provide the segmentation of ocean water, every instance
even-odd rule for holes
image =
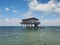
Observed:
[[[23,29],[23,27],[19,26],[0,26],[0,45],[60,45],[60,26],[46,26],[45,28],[35,29]]]

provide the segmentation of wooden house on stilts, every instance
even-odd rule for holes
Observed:
[[[38,27],[38,26],[40,23],[39,19],[32,17],[33,18],[22,19],[22,22],[19,23],[26,26],[26,27],[30,27],[30,28],[34,27]]]

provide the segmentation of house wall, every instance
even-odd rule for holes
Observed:
[[[32,19],[28,20],[25,20],[21,22],[28,23],[33,23],[38,22],[38,20]]]

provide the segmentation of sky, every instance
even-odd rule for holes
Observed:
[[[20,26],[20,23],[22,19],[29,18],[33,17],[38,18],[41,23],[40,25],[45,26],[60,26],[60,0],[0,0],[0,26]]]

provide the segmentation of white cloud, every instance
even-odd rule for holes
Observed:
[[[17,13],[19,11],[17,10],[13,10],[13,13]]]
[[[9,8],[8,7],[4,7],[5,11],[9,11]]]
[[[37,0],[33,0],[29,3],[29,7],[31,10],[40,11],[47,12],[51,12],[55,7],[56,9],[56,5],[55,5],[54,1],[50,1],[46,4],[37,3],[39,2]]]
[[[46,16],[41,15],[40,18],[44,18]]]
[[[28,2],[29,11],[23,15],[26,17],[28,17],[35,16],[31,13],[35,11],[43,12],[43,15],[39,17],[42,18],[43,18],[50,14],[53,14],[55,11],[57,7],[56,5],[56,1],[54,0],[50,0],[48,3],[44,4],[38,3],[38,1],[36,0],[27,0]],[[59,6],[59,5],[58,4],[58,6]],[[31,10],[31,11],[30,12],[30,10]],[[31,16],[31,14],[32,14],[32,15]]]
[[[0,19],[0,26],[19,26],[21,21],[20,19],[14,18],[8,19],[10,18],[6,18],[4,19]]]
[[[26,18],[29,18],[34,16],[32,14],[33,12],[31,10],[22,15]]]
[[[55,8],[55,13],[59,14],[60,16],[60,3],[58,3],[56,9]]]
[[[16,23],[21,21],[19,20],[21,19],[14,18],[12,18],[11,21]]]
[[[48,26],[60,26],[60,19],[52,19],[50,20],[39,20],[41,21],[41,25]]]
[[[9,20],[11,19],[7,18],[5,19],[4,20],[4,21],[9,22],[11,21]]]
[[[60,13],[60,8],[56,8],[55,12]]]
[[[54,13],[54,12],[59,14],[60,12],[60,3],[57,3],[56,0],[51,0],[47,3],[46,4],[38,3],[38,1],[36,0],[30,0],[32,1],[28,2],[28,6],[30,10],[35,11],[37,11],[50,14]]]
[[[60,2],[56,5],[59,7],[60,7]]]

